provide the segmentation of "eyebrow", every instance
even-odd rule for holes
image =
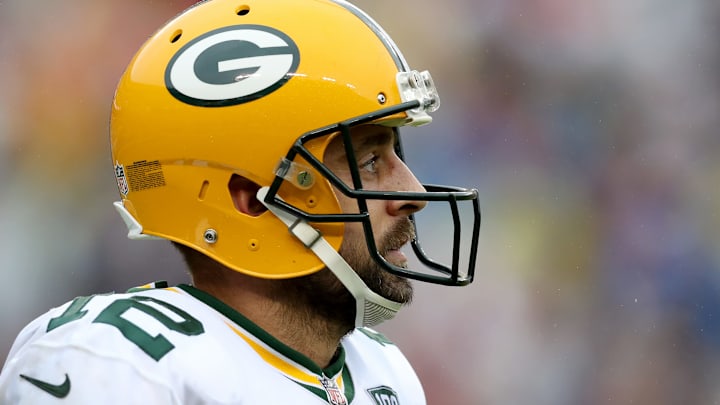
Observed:
[[[385,131],[383,130],[364,137],[364,139],[353,147],[356,152],[375,147],[390,144],[394,144],[396,136],[396,131]]]

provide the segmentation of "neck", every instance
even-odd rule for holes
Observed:
[[[208,277],[201,277],[195,274],[192,281],[196,287],[209,293],[242,314],[258,326],[289,347],[304,355],[322,368],[328,366],[333,359],[342,337],[351,331],[353,326],[338,316],[328,315],[336,312],[337,307],[321,306],[327,309],[318,311],[317,295],[318,286],[305,279],[279,280],[268,280],[249,276],[227,269],[213,269]]]

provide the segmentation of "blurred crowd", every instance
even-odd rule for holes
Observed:
[[[405,351],[425,383],[429,404],[720,404],[720,183],[720,3],[714,0],[577,2],[569,0],[394,0],[356,0],[356,4],[371,14],[395,39],[413,68],[431,70],[443,101],[432,125],[403,132],[407,160],[422,182],[475,186],[480,190],[483,219],[475,284],[461,289],[417,284],[416,302],[380,328]],[[193,2],[177,0],[71,0],[51,4],[38,0],[0,0],[0,243],[0,362],[23,326],[44,311],[80,295],[125,289],[157,279],[186,282],[182,260],[165,241],[128,242],[125,228],[110,204],[119,199],[109,155],[108,132],[109,109],[115,85],[134,52],[157,27]],[[422,241],[429,245],[446,243],[451,236],[434,234]]]

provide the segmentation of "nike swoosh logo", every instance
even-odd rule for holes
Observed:
[[[21,374],[19,376],[37,387],[41,389],[58,398],[64,398],[69,394],[71,386],[69,376],[65,373],[65,379],[60,385],[56,385]]]

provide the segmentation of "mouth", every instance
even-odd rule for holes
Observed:
[[[406,219],[406,220],[398,222],[385,236],[379,246],[381,247],[380,252],[382,257],[384,257],[386,261],[396,266],[403,268],[407,268],[407,258],[401,250],[415,239],[415,229],[410,221]]]
[[[404,238],[398,241],[387,248],[382,255],[387,261],[396,266],[406,268],[408,260],[405,254],[400,250],[404,247],[407,246],[410,241],[410,238]]]

